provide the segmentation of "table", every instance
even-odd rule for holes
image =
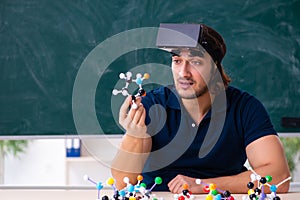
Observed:
[[[0,199],[3,200],[97,200],[97,190],[83,190],[49,189],[0,189]],[[300,200],[300,193],[287,193],[285,194],[279,194],[281,200]],[[175,195],[168,192],[152,192],[158,197],[163,197],[164,200],[173,200]],[[106,195],[111,196],[112,190],[101,190],[101,196]],[[205,200],[206,195],[195,195],[195,200]],[[234,194],[235,199],[241,200],[244,195],[240,194]]]

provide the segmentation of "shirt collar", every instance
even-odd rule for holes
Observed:
[[[166,105],[170,108],[172,109],[181,110],[181,100],[174,85],[169,86],[168,87],[170,90],[170,94],[167,101]],[[215,110],[212,110],[216,113],[226,112],[227,109],[229,105],[228,104],[227,98],[226,95],[226,90],[224,93],[217,95],[213,103],[213,107],[211,107]],[[212,109],[210,109],[207,114],[206,116],[209,117],[211,116]],[[225,102],[225,106],[224,104]],[[226,99],[223,99],[224,98]]]

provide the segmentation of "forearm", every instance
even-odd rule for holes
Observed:
[[[145,137],[135,137],[126,133],[123,138],[118,151],[112,163],[111,170],[112,175],[116,180],[116,188],[120,189],[127,185],[123,181],[123,177],[129,177],[130,183],[135,184],[137,180],[137,176],[141,173],[145,162],[148,157],[149,153],[151,149],[151,139],[149,136]]]

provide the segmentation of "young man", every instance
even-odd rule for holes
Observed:
[[[137,99],[138,109],[128,109],[131,104],[131,97],[127,98],[120,109],[119,122],[126,131],[121,143],[120,148],[113,162],[111,170],[119,189],[125,186],[123,178],[127,176],[134,185],[139,174],[143,174],[144,180],[148,185],[152,185],[155,177],[159,176],[164,180],[162,184],[155,187],[156,190],[169,191],[176,193],[182,192],[182,186],[187,183],[192,193],[202,193],[201,187],[194,182],[198,178],[207,183],[215,183],[220,189],[227,190],[233,193],[245,193],[248,189],[246,185],[250,180],[250,172],[243,166],[247,159],[252,168],[262,176],[271,175],[273,179],[272,183],[277,184],[290,175],[282,145],[263,105],[253,96],[236,88],[229,86],[230,79],[224,72],[221,62],[226,52],[226,48],[223,38],[214,30],[206,25],[184,24],[161,24],[158,34],[157,45],[170,52],[172,57],[172,70],[174,81],[174,85],[156,89],[147,93],[146,97]],[[278,188],[278,192],[287,192],[289,188],[289,181]]]

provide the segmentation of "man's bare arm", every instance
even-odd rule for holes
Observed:
[[[111,172],[113,176],[116,180],[116,188],[121,189],[126,185],[123,181],[123,177],[128,177],[131,183],[135,184],[137,176],[141,173],[148,155],[151,150],[152,142],[151,137],[146,133],[145,116],[146,111],[141,103],[141,99],[136,100],[138,107],[137,109],[131,109],[127,112],[128,108],[132,102],[130,97],[125,100],[120,110],[119,119],[120,123],[126,131],[126,133],[123,137],[118,151],[113,161],[111,168]]]
[[[253,142],[247,146],[246,150],[249,162],[254,171],[258,174],[262,176],[270,175],[274,178],[271,183],[276,185],[282,181],[290,176],[290,174],[288,166],[282,145],[278,137],[274,135],[270,135],[261,138]],[[206,183],[213,183],[217,185],[217,187],[223,190],[228,190],[233,193],[247,193],[248,189],[246,184],[251,180],[250,177],[252,171],[247,171],[236,175],[205,179],[201,180]],[[195,184],[196,178],[188,177],[181,175],[176,176],[168,185],[171,192],[177,193],[182,191],[182,186],[185,182],[189,185],[190,189],[193,193],[203,193],[201,186]],[[278,188],[277,192],[279,193],[288,192],[289,188],[289,181],[287,181]],[[228,158],[228,163],[224,163],[230,165],[230,158]]]

